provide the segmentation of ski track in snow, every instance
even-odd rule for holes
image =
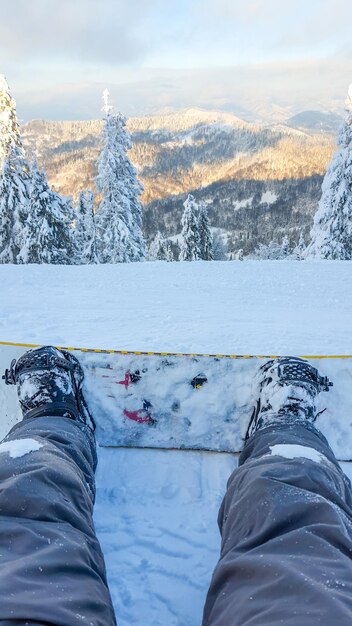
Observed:
[[[252,262],[225,263],[153,263],[107,266],[64,267],[60,266],[0,266],[0,276],[3,295],[0,308],[0,340],[18,342],[138,350],[259,354],[352,354],[352,311],[351,264],[347,262]],[[236,455],[195,452],[100,448],[97,478],[96,527],[104,551],[112,596],[120,626],[200,626],[205,595],[220,548],[217,514],[229,476],[238,461]],[[331,424],[336,442],[342,438],[349,424],[343,426],[332,419]],[[0,430],[5,434],[11,422],[11,416],[4,415]],[[326,372],[333,380],[333,366],[329,361]],[[342,463],[342,468],[351,475],[350,464]],[[346,381],[345,394],[352,392]]]

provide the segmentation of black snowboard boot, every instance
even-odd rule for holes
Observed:
[[[78,360],[72,353],[49,346],[29,351],[17,360],[12,361],[9,369],[5,370],[4,378],[6,384],[13,384],[17,386],[17,392],[24,419],[34,417],[59,415],[78,421],[87,425],[93,430],[95,429],[95,422],[89,411],[82,392],[82,384],[84,377],[84,372]]]
[[[267,362],[259,369],[256,382],[258,386],[259,393],[246,434],[246,440],[257,430],[282,421],[293,422],[308,420],[313,423],[317,417],[317,413],[315,400],[320,391],[328,391],[332,383],[327,378],[320,375],[317,369],[312,366],[308,361],[297,357],[281,357]]]

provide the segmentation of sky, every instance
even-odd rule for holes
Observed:
[[[176,108],[197,107],[227,110],[248,118],[280,113],[281,108],[295,112],[309,108],[341,110],[352,76],[352,40],[350,33],[352,18],[352,4],[349,0],[1,0],[0,39],[0,72],[7,76],[21,118],[72,119],[87,119],[100,117],[101,91],[106,87],[110,90],[115,106],[129,115],[142,115]]]

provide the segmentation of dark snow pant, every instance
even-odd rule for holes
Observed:
[[[352,626],[352,495],[350,482],[340,468],[326,440],[315,428],[297,424],[281,425],[259,430],[248,440],[240,457],[239,466],[229,479],[227,492],[219,513],[219,523],[222,539],[220,559],[215,569],[205,605],[203,626],[308,626],[312,625],[337,626]]]
[[[15,426],[0,445],[0,625],[25,625],[76,626],[113,626],[116,622],[107,584],[103,556],[95,533],[92,516],[95,493],[94,473],[96,465],[95,437],[88,428],[64,417],[42,417],[23,421]]]

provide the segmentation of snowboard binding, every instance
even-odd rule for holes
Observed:
[[[270,419],[279,420],[291,415],[297,419],[307,419],[313,423],[321,412],[316,414],[315,399],[318,394],[323,391],[327,392],[333,384],[326,376],[321,376],[316,368],[307,361],[297,357],[282,357],[270,360],[260,367],[257,376],[257,383],[259,390],[259,397],[256,402],[245,436],[246,441],[256,430],[270,424]]]
[[[260,369],[261,375],[261,389],[272,381],[272,376],[275,371],[277,372],[278,382],[283,385],[292,383],[297,384],[309,385],[315,390],[317,394],[323,391],[328,391],[333,384],[326,376],[321,376],[316,368],[311,365],[308,361],[298,357],[282,357],[277,359],[273,359],[264,364]]]
[[[13,359],[2,377],[7,385],[16,385],[19,399],[24,419],[35,417],[54,415],[61,415],[88,425],[91,429],[95,431],[95,422],[89,410],[82,391],[82,385],[84,377],[84,372],[77,358],[67,350],[59,350],[51,346],[44,347],[29,351],[17,360]]]

